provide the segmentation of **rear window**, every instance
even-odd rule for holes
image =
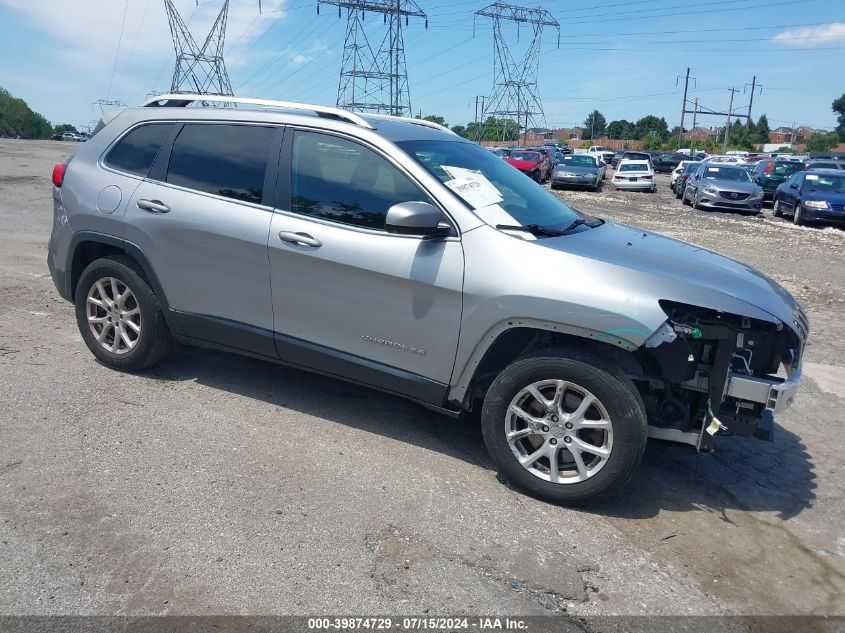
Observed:
[[[775,162],[769,173],[779,175],[785,175],[787,176],[797,172],[803,170],[803,166],[800,162]]]
[[[109,167],[142,177],[146,177],[160,149],[172,127],[172,123],[155,123],[140,126],[132,130],[118,142],[109,153],[104,162]]]
[[[175,185],[251,203],[261,203],[266,170],[275,127],[229,124],[186,124],[175,140],[170,158],[166,181]]]
[[[618,171],[623,172],[647,172],[649,167],[645,164],[628,163],[624,163],[619,166]]]

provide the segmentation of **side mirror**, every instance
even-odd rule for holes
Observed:
[[[440,210],[426,202],[412,201],[395,204],[388,210],[385,221],[385,228],[388,233],[428,237],[449,235],[451,231],[450,227],[442,223],[443,215]]]
[[[794,183],[793,183],[789,185],[789,188],[798,190],[798,185]]]

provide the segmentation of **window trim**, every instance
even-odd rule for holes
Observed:
[[[152,172],[157,162],[164,152],[172,142],[171,138],[174,130],[179,127],[179,121],[167,119],[157,120],[153,119],[139,122],[130,126],[109,143],[101,153],[97,162],[98,167],[103,170],[112,173],[118,174],[139,180],[146,180]],[[125,171],[106,163],[107,158],[114,148],[132,132],[142,126],[158,124],[170,125],[171,127],[167,134],[151,164],[146,176],[140,176],[131,172]]]
[[[281,208],[280,203],[289,207],[292,193],[293,142],[297,132],[311,132],[339,138],[362,146],[374,152],[411,181],[416,186],[427,195],[432,204],[442,213],[446,222],[451,226],[452,234],[435,239],[442,241],[460,241],[459,225],[440,201],[437,195],[410,173],[392,157],[381,149],[366,140],[350,134],[303,125],[289,125],[282,146],[278,168],[277,191],[277,203],[273,211],[279,214],[353,231],[396,238],[411,239],[419,241],[433,239],[425,236],[405,235],[390,233],[383,229],[376,229],[339,222],[324,218],[298,213],[288,208]]]

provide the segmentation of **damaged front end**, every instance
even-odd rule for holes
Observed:
[[[767,321],[669,301],[661,301],[660,306],[668,317],[638,351],[646,376],[637,382],[649,417],[649,437],[693,445],[701,452],[711,451],[715,434],[747,436],[765,440],[772,440],[773,414],[782,411],[792,403],[801,375],[801,360],[808,333],[808,322],[801,308],[795,308],[793,322]]]

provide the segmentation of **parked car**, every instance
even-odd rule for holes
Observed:
[[[688,159],[683,159],[678,165],[675,169],[673,169],[670,175],[670,188],[674,189],[674,185],[678,177],[682,175],[687,165],[696,164],[700,161],[696,161]]]
[[[773,199],[778,186],[782,183],[794,173],[803,169],[803,164],[796,161],[776,159],[758,161],[754,169],[753,175],[754,181],[763,188],[764,194],[764,201],[769,201]]]
[[[582,154],[565,156],[556,166],[551,177],[551,188],[555,189],[566,186],[570,187],[589,188],[597,191],[600,187],[603,178],[602,171],[597,165],[594,157]]]
[[[686,183],[691,173],[695,171],[701,163],[700,161],[686,161],[682,171],[675,179],[673,183],[672,188],[676,198],[682,198]]]
[[[514,149],[510,151],[508,155],[503,158],[506,162],[524,173],[539,183],[545,182],[550,177],[550,165],[544,153],[539,151],[531,150]]]
[[[615,152],[610,164],[611,164],[611,166],[615,168],[616,167],[623,156],[625,152],[624,150],[620,150]]]
[[[845,170],[845,162],[831,159],[827,160],[814,160],[812,159],[804,163],[804,170],[829,169],[841,169]]]
[[[597,156],[606,164],[610,164],[615,154],[615,152],[603,146],[590,146],[587,151],[588,154]]]
[[[600,170],[601,179],[604,180],[607,178],[607,163],[605,163],[599,155],[588,155],[586,156],[592,159],[596,167]]]
[[[73,132],[66,132],[61,135],[61,140],[64,141],[79,141],[78,134],[77,134]]]
[[[752,178],[749,172],[740,166],[725,164],[703,162],[687,179],[682,199],[684,204],[690,204],[697,209],[727,209],[758,213],[761,209],[763,198],[763,189]]]
[[[617,169],[618,167],[618,163],[622,160],[640,161],[644,160],[649,162],[651,165],[652,161],[652,155],[646,152],[632,151],[625,151],[621,158],[617,163]]]
[[[553,170],[557,162],[556,159],[556,153],[554,149],[547,146],[544,146],[536,149],[542,153],[543,153],[549,165],[549,173]]]
[[[509,155],[511,150],[503,148],[487,148],[488,151],[500,158],[503,158]]]
[[[631,190],[648,191],[654,193],[656,190],[655,174],[651,162],[642,160],[633,160],[623,159],[619,164],[612,180],[614,187],[618,190]]]
[[[688,160],[688,157],[683,154],[677,153],[671,153],[667,152],[659,155],[654,161],[653,166],[656,173],[672,173],[682,161]]]
[[[550,501],[575,504],[598,500],[616,491],[635,473],[649,436],[688,444],[710,452],[718,431],[769,439],[773,416],[790,405],[797,391],[808,330],[805,314],[787,291],[749,266],[703,248],[579,212],[475,144],[432,122],[347,112],[336,108],[224,97],[213,100],[263,108],[208,108],[205,95],[158,95],[147,107],[122,109],[98,125],[99,132],[52,172],[53,226],[46,260],[59,295],[73,303],[80,336],[102,365],[126,372],[148,368],[168,356],[174,343],[208,347],[313,371],[408,398],[449,416],[478,413],[484,442],[502,474],[525,492]],[[84,374],[65,378],[91,399],[103,396]],[[317,381],[304,397],[318,400],[331,383]],[[314,476],[335,477],[329,462],[314,470]]]
[[[807,172],[797,171],[786,181],[779,186],[774,197],[773,212],[775,216],[780,217],[786,214],[790,215],[797,226],[812,222],[821,222],[845,224],[845,171],[838,169],[819,170]]]

